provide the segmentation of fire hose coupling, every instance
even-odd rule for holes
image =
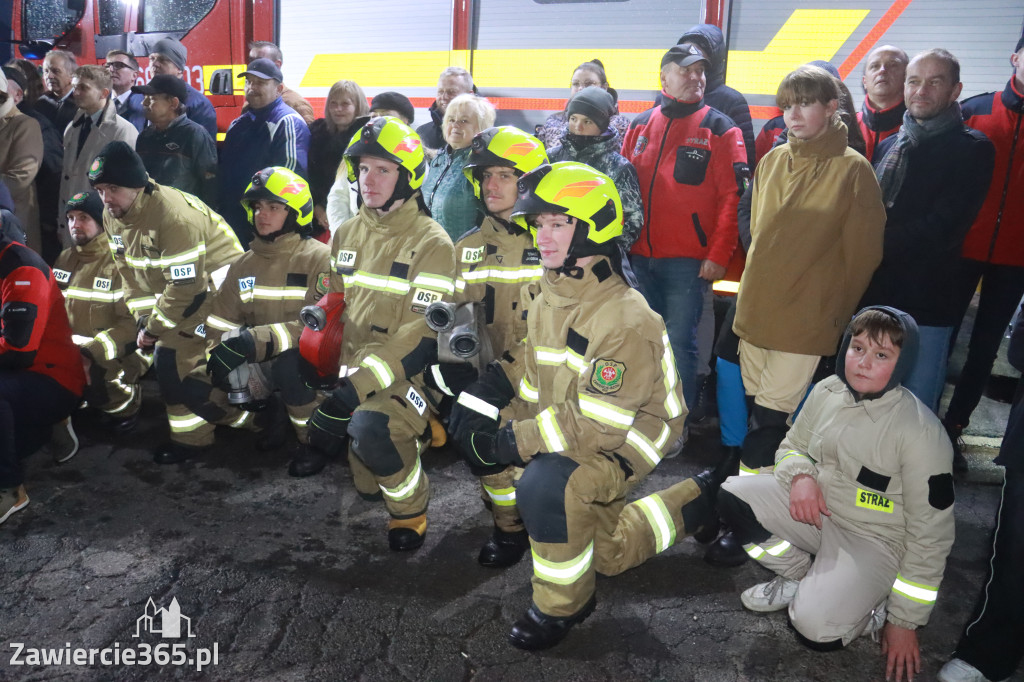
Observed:
[[[438,358],[440,362],[469,362],[480,369],[494,358],[486,328],[486,308],[482,302],[465,302],[456,304],[448,302],[434,302],[428,306],[424,314],[429,327],[438,334]]]

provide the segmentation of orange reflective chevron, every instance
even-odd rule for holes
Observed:
[[[404,151],[412,153],[420,147],[422,141],[417,137],[410,136],[405,138],[392,150],[393,152]]]
[[[576,182],[566,185],[557,192],[554,198],[556,202],[565,197],[582,197],[587,195],[594,189],[605,182],[597,177],[596,179]]]
[[[304,182],[296,180],[291,182],[290,182],[281,188],[280,194],[299,194],[309,186]]]
[[[538,148],[538,144],[529,141],[519,142],[508,147],[506,151],[506,155],[519,156],[524,156]]]

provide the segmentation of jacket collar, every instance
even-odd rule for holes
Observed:
[[[848,130],[846,124],[837,119],[830,124],[823,134],[812,140],[801,140],[790,137],[788,140],[793,157],[812,158],[822,158],[842,156],[848,145]]]
[[[564,308],[577,305],[581,297],[586,293],[592,296],[594,291],[608,282],[618,278],[612,267],[610,260],[607,256],[595,256],[592,261],[582,268],[579,277],[566,274],[559,270],[545,269],[541,284],[547,303],[555,308]]]
[[[1017,90],[1015,83],[1015,78],[1010,78],[1001,95],[1001,101],[1006,108],[1018,114],[1024,113],[1024,95]]]
[[[396,209],[389,212],[382,216],[374,209],[368,208],[365,204],[360,207],[359,214],[365,225],[372,231],[385,234],[403,233],[411,229],[415,224],[418,218],[425,215],[420,212],[419,203],[420,192],[417,190]]]
[[[662,113],[669,118],[684,118],[693,114],[702,109],[705,105],[703,98],[697,102],[693,103],[685,103],[673,98],[662,90],[663,102],[661,106]]]
[[[294,232],[288,232],[279,236],[271,242],[259,238],[255,234],[249,246],[253,253],[265,258],[272,258],[284,252],[291,252],[298,246],[298,242],[302,239],[298,233]]]
[[[872,107],[866,96],[864,102],[861,112],[863,121],[870,131],[885,131],[899,128],[902,124],[903,120],[903,116],[906,111],[906,105],[902,100],[899,104],[884,110],[878,110]]]
[[[110,250],[107,238],[103,230],[100,233],[86,244],[81,246],[77,245],[73,246],[75,251],[83,262],[91,262],[101,257],[105,256],[109,257]]]

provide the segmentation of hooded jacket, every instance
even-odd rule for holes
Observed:
[[[620,195],[623,212],[623,235],[618,239],[627,252],[639,236],[643,226],[643,206],[636,169],[619,151],[621,146],[621,139],[614,127],[610,127],[597,141],[587,140],[588,144],[579,145],[579,136],[565,135],[561,143],[547,152],[551,164],[561,161],[575,161],[586,164],[607,175],[612,179]]]
[[[711,65],[706,71],[705,103],[730,117],[741,130],[746,151],[748,165],[752,170],[756,164],[754,131],[748,103],[741,93],[725,84],[728,52],[724,36],[720,28],[712,24],[699,24],[692,27],[679,39],[678,43],[691,42],[702,48],[711,61]]]
[[[837,364],[838,374],[819,383],[811,392],[795,422],[778,449],[773,476],[788,491],[795,476],[805,474],[815,478],[823,494],[833,522],[845,530],[880,540],[899,558],[898,572],[887,603],[887,621],[911,629],[928,624],[954,538],[952,459],[951,444],[936,416],[899,383],[914,363],[898,361],[889,389],[870,399],[859,399],[844,382],[843,352]],[[904,346],[912,360],[916,330],[906,331]],[[899,319],[907,329],[907,316]]]
[[[962,254],[964,258],[1001,265],[1024,267],[1024,95],[1016,87],[1015,79],[1011,78],[1002,92],[989,93],[973,97],[963,102],[962,111],[966,125],[985,134],[996,145],[993,175],[985,200],[965,239]]]
[[[764,158],[755,177],[750,221],[752,240],[742,277],[733,329],[741,339],[760,348],[806,355],[830,356],[834,354],[841,336],[882,257],[885,211],[872,167],[865,158],[847,146],[847,125],[837,121],[814,140],[792,140],[771,150]]]

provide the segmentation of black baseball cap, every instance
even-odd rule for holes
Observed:
[[[176,97],[180,103],[184,103],[188,94],[187,86],[181,78],[167,74],[161,74],[153,77],[148,84],[140,86],[132,86],[131,92],[146,95],[162,94]]]
[[[246,70],[236,77],[252,76],[266,80],[271,79],[283,82],[283,74],[274,62],[266,58],[258,58],[249,63]]]
[[[686,42],[674,46],[666,52],[661,61],[661,68],[670,63],[674,63],[682,67],[686,67],[698,61],[703,61],[710,65],[710,60],[699,46],[694,43]]]

